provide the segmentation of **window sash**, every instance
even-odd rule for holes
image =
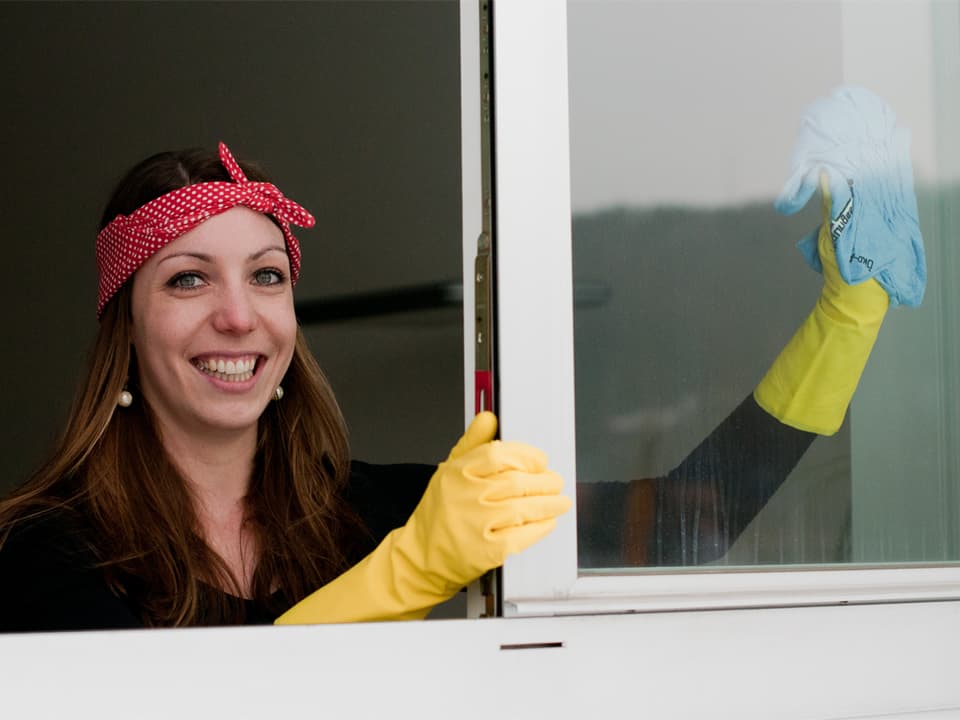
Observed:
[[[494,15],[495,102],[498,307],[497,321],[499,408],[502,436],[535,444],[547,451],[552,467],[566,479],[565,493],[575,499],[576,477],[570,178],[567,71],[566,6],[551,0],[530,0],[520,3],[497,3]],[[503,596],[505,614],[515,615],[727,607],[783,606],[960,598],[960,567],[940,566],[777,568],[627,572],[631,574],[579,573],[577,562],[576,507],[547,539],[505,563]]]

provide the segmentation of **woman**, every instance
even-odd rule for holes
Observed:
[[[480,416],[441,466],[374,466],[350,462],[344,422],[330,388],[297,329],[292,291],[300,270],[300,250],[289,225],[313,226],[312,216],[270,184],[254,166],[240,166],[222,143],[217,154],[199,150],[154,155],[136,166],[119,183],[103,215],[97,240],[99,329],[90,365],[57,450],[29,482],[0,504],[0,630],[16,631],[271,622],[317,588],[327,587],[313,602],[311,620],[328,622],[421,616],[460,587],[549,532],[570,501],[559,494],[563,480],[548,470],[542,453],[522,444],[492,442],[497,425],[490,414]],[[367,555],[367,559],[333,587],[327,584]]]
[[[295,326],[291,288],[299,272],[299,247],[289,225],[312,226],[313,218],[250,167],[240,168],[223,145],[218,156],[200,151],[160,154],[141,163],[121,182],[104,215],[97,244],[101,323],[91,366],[58,451],[30,482],[0,505],[0,525],[6,538],[0,558],[0,631],[270,622],[328,622],[422,617],[432,606],[548,533],[569,504],[541,452],[519,443],[492,443],[497,423],[489,413],[479,415],[441,466],[373,466],[349,462],[343,421],[330,390]],[[876,279],[849,286],[839,274],[831,231],[834,218],[826,179],[819,252],[825,284],[817,305],[755,390],[675,471],[662,478],[579,487],[581,535],[594,519],[615,530],[598,539],[616,564],[687,565],[720,558],[781,484],[817,434],[833,434],[840,425],[890,303]]]

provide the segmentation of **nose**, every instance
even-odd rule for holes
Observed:
[[[217,299],[213,322],[215,329],[219,332],[231,334],[247,334],[256,328],[257,320],[257,312],[248,287],[243,282],[222,287]]]

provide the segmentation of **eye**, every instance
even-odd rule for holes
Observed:
[[[194,289],[200,287],[203,283],[203,279],[198,273],[192,272],[183,272],[176,275],[167,282],[168,286],[177,289]]]
[[[273,268],[264,268],[256,271],[253,276],[254,283],[258,285],[275,285],[284,282],[285,278],[282,272]]]

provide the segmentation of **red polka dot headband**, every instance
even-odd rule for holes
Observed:
[[[186,186],[165,194],[145,204],[129,215],[118,215],[97,235],[96,254],[99,277],[97,317],[109,300],[146,260],[160,249],[209,218],[240,205],[274,217],[282,230],[291,266],[291,280],[295,283],[299,275],[301,254],[298,241],[291,231],[290,224],[308,228],[315,224],[315,218],[300,205],[284,196],[276,186],[270,183],[249,181],[225,144],[221,142],[219,146],[220,159],[233,182],[205,182]]]

